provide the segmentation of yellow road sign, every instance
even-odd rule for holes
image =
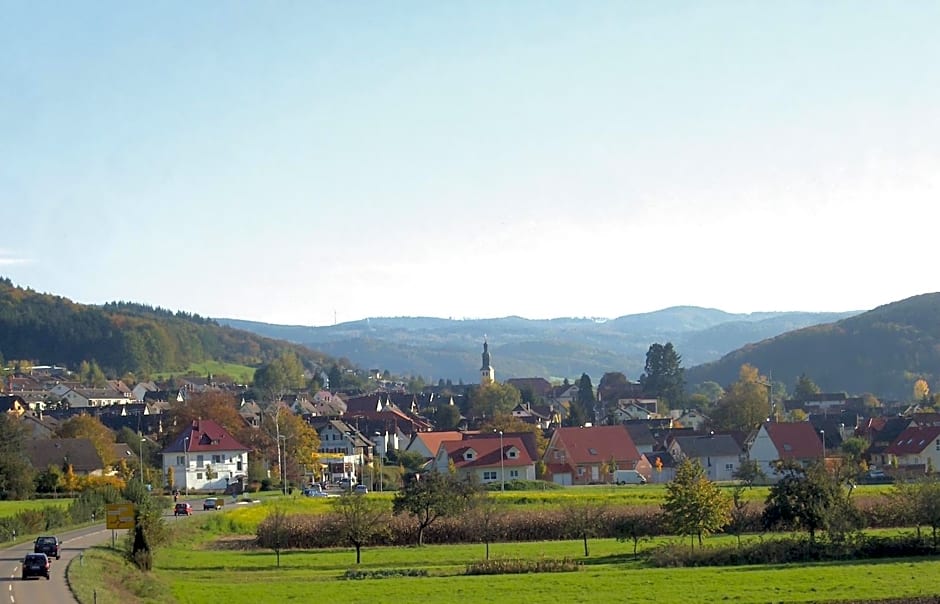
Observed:
[[[135,527],[135,507],[133,503],[120,503],[116,504],[106,504],[106,529],[130,529]]]

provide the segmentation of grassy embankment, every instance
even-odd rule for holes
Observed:
[[[423,569],[430,577],[353,580],[340,580],[347,569],[356,568],[352,549],[282,552],[280,569],[275,567],[275,554],[268,550],[232,549],[233,535],[249,535],[275,504],[288,512],[329,510],[329,500],[294,498],[267,501],[264,505],[236,506],[217,514],[169,520],[174,532],[173,545],[158,551],[155,572],[143,577],[111,551],[100,547],[85,557],[85,566],[72,565],[70,577],[82,602],[92,603],[91,595],[97,584],[98,603],[169,602],[192,603],[223,601],[229,604],[305,600],[318,593],[346,603],[383,601],[460,602],[550,602],[645,601],[694,603],[727,600],[742,602],[823,602],[922,596],[940,592],[935,579],[940,571],[940,559],[911,559],[869,562],[686,569],[657,569],[645,567],[631,558],[632,544],[606,539],[591,540],[591,557],[585,559],[580,541],[493,544],[491,558],[572,558],[584,564],[579,572],[530,575],[462,576],[467,564],[483,559],[484,545],[365,548],[362,570]],[[531,492],[500,495],[523,506],[565,502],[564,492],[548,492],[537,502],[520,503],[520,498],[534,496]],[[652,490],[632,490],[647,504]],[[732,539],[721,535],[707,540],[711,544]],[[644,549],[667,541],[662,539],[640,545]],[[594,496],[592,489],[581,495]]]
[[[173,376],[186,375],[192,375],[205,376],[209,374],[218,375],[225,375],[229,376],[239,383],[246,384],[251,383],[253,379],[255,368],[242,365],[221,362],[210,360],[191,364],[184,372],[167,372],[155,373],[152,377],[156,380],[162,380]]]

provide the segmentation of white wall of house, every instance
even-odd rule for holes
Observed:
[[[931,467],[933,472],[940,472],[940,437],[934,442],[930,443],[924,450],[916,454],[908,454],[896,456],[896,463],[898,468],[903,468],[907,466],[927,466]],[[892,459],[888,462],[893,464]]]
[[[535,469],[534,464],[523,466],[517,466],[500,468],[499,466],[489,467],[477,467],[458,470],[458,475],[462,478],[472,475],[481,483],[498,483],[503,481],[508,482],[515,480],[535,480]]]
[[[780,454],[763,425],[759,430],[754,440],[751,444],[748,454],[749,460],[757,463],[759,467],[769,479],[774,480],[774,463],[781,458]]]
[[[238,477],[247,475],[248,461],[248,453],[244,451],[212,451],[214,452],[163,453],[163,469],[164,481],[169,468],[173,468],[174,488],[184,491],[223,491],[228,485],[238,481]],[[209,470],[213,474],[213,478],[208,477]]]

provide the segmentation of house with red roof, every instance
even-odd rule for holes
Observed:
[[[448,472],[452,462],[459,478],[475,480],[483,484],[516,480],[535,480],[535,461],[530,455],[520,436],[494,435],[477,435],[472,439],[442,441],[434,458],[434,465],[438,472]]]
[[[553,433],[543,458],[546,468],[546,479],[562,485],[577,485],[608,482],[613,470],[635,470],[650,480],[652,468],[646,457],[638,451],[626,427],[620,424],[610,426],[563,427],[558,429]]]
[[[805,466],[823,460],[826,454],[824,442],[811,423],[803,420],[803,422],[765,422],[747,443],[749,461],[756,462],[770,481],[776,482],[780,477],[774,474],[776,462],[783,460],[794,460]]]
[[[414,432],[410,441],[405,448],[406,451],[417,452],[427,459],[433,458],[437,455],[441,443],[447,441],[459,441],[463,440],[463,433],[458,431],[432,431],[430,432]]]
[[[903,431],[885,450],[890,465],[900,470],[923,472],[937,472],[940,468],[940,427],[934,426],[912,426]]]
[[[198,419],[180,433],[161,453],[163,460],[163,472],[166,477],[171,468],[173,472],[173,488],[183,491],[225,491],[230,485],[239,484],[236,490],[241,491],[247,477],[249,449],[237,441],[234,437],[215,421],[206,419]]]

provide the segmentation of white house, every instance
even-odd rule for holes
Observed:
[[[885,451],[892,465],[900,469],[910,470],[927,473],[940,471],[940,427],[932,426],[923,427],[913,426],[908,428],[895,438]]]
[[[694,435],[675,437],[670,444],[668,450],[674,460],[690,459],[698,461],[705,472],[710,481],[729,481],[734,479],[734,475],[740,467],[743,454],[741,446],[730,435]]]
[[[199,419],[194,421],[166,448],[162,452],[164,477],[168,474],[168,470],[173,469],[173,488],[183,491],[223,491],[232,484],[239,484],[238,490],[244,490],[247,482],[248,456],[248,448],[241,444],[214,420]]]
[[[825,457],[825,448],[821,436],[815,432],[813,425],[808,422],[765,422],[748,443],[748,460],[757,463],[760,470],[764,472],[768,479],[775,482],[779,477],[774,474],[776,461],[787,460],[795,461],[805,466],[821,460]]]

